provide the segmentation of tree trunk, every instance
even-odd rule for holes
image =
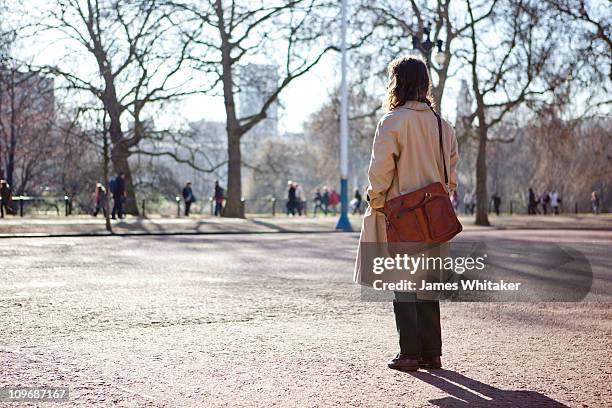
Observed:
[[[475,225],[489,226],[488,214],[487,171],[486,157],[487,139],[487,130],[486,126],[480,125],[478,129],[479,140],[478,149],[478,154],[476,164],[476,196],[477,200],[476,205],[476,216]]]
[[[125,174],[126,200],[124,208],[125,213],[133,215],[139,215],[135,194],[131,172],[129,165],[128,158],[129,156],[125,148],[120,145],[113,145],[111,159],[116,176],[121,172]]]
[[[435,106],[435,110],[441,115],[442,111],[441,112],[442,105],[441,100],[442,102],[442,89],[437,88],[433,88],[432,91],[433,102]]]
[[[126,194],[126,202],[124,208],[125,213],[134,215],[138,215],[138,208],[135,196],[135,192],[128,159],[129,157],[129,149],[124,143],[123,133],[121,128],[119,115],[117,105],[111,105],[105,109],[110,112],[109,134],[112,147],[111,152],[111,160],[113,165],[113,169],[116,175],[122,172],[125,174]]]
[[[16,122],[17,120],[15,102],[14,88],[14,84],[11,84],[11,102],[10,129],[9,146],[7,146],[8,153],[7,160],[6,175],[6,179],[8,183],[11,188],[15,188],[14,172],[15,166],[15,156],[17,144],[17,128],[18,126]]]
[[[228,139],[228,180],[226,196],[226,205],[223,211],[223,216],[228,217],[241,218],[245,217],[242,201],[241,168],[242,164],[241,159],[241,137],[244,132],[241,129],[237,116],[234,95],[230,36],[226,33],[225,28],[222,4],[220,0],[215,0],[215,9],[220,22],[218,27],[221,39],[221,51],[222,73],[224,100],[226,115],[226,128]]]
[[[241,182],[241,156],[240,135],[228,127],[228,179],[226,199],[226,206],[223,212],[223,216],[228,217],[241,218],[245,218],[244,209],[241,200],[242,189]]]
[[[109,152],[109,143],[108,136],[105,129],[103,137],[103,180],[106,191],[106,196],[104,204],[105,208],[103,212],[105,217],[105,226],[107,231],[112,234],[113,232],[111,223],[110,218],[110,192],[108,188],[109,184],[109,165],[110,161]]]

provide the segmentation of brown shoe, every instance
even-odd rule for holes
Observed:
[[[441,360],[440,356],[434,356],[430,357],[423,357],[419,358],[418,363],[419,368],[432,369],[439,369],[442,367]]]
[[[399,352],[395,357],[387,362],[389,368],[397,370],[406,371],[417,371],[419,366],[417,358],[408,357],[401,355]]]

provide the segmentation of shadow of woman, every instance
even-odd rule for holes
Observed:
[[[511,390],[503,390],[483,383],[465,376],[455,371],[441,369],[427,372],[421,371],[409,373],[414,377],[436,387],[450,396],[428,401],[434,405],[445,408],[472,407],[488,407],[505,408],[524,407],[559,408],[569,408],[563,404],[535,391]]]

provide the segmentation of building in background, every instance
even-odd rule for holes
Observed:
[[[259,113],[264,104],[271,95],[277,90],[279,81],[278,66],[274,64],[248,64],[240,67],[238,78],[239,95],[238,93],[238,114],[239,118],[245,118]],[[274,101],[267,110],[267,117],[251,129],[248,133],[243,136],[242,143],[242,153],[245,160],[247,161],[252,158],[258,147],[266,140],[278,137],[278,102]]]
[[[467,131],[466,127],[465,119],[471,115],[472,111],[472,107],[473,99],[470,93],[468,82],[465,79],[461,80],[461,86],[457,98],[457,104],[455,124],[456,131],[458,135],[462,134]]]

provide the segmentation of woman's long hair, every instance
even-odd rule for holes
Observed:
[[[426,103],[433,108],[433,104],[431,96],[431,85],[427,67],[423,60],[417,57],[400,57],[393,60],[388,66],[387,70],[389,80],[387,90],[387,97],[384,106],[389,111],[393,110],[409,101],[417,101]]]

